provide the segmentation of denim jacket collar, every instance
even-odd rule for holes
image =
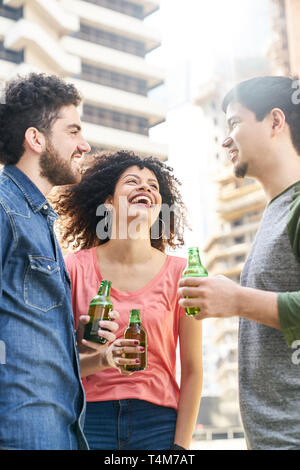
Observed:
[[[12,165],[6,165],[3,169],[3,174],[4,174],[14,181],[14,182],[22,192],[28,203],[32,209],[34,213],[36,213],[45,209],[45,206],[47,206],[47,213],[49,209],[49,211],[53,217],[58,218],[58,216],[49,203],[45,197],[34,183],[20,170],[16,166]]]

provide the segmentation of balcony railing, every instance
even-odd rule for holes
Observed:
[[[14,8],[7,6],[6,7],[3,3],[3,0],[0,0],[0,16],[4,17],[17,21],[23,17],[23,7],[18,8]]]
[[[24,62],[24,50],[18,51],[11,50],[4,47],[4,45],[3,41],[0,41],[0,59],[18,64]]]
[[[138,5],[134,3],[128,1],[120,0],[85,0],[86,2],[95,4],[109,9],[114,10],[127,15],[141,19],[145,18],[144,17],[144,9],[142,5]]]
[[[81,79],[106,86],[112,87],[118,89],[145,96],[147,95],[147,81],[111,70],[99,67],[83,62],[82,63],[82,69],[80,77]]]
[[[7,49],[12,49],[15,51],[20,51],[33,43],[36,48],[40,49],[40,52],[46,56],[50,61],[54,63],[56,68],[60,70],[64,74],[79,74],[81,70],[81,65],[79,57],[66,53],[60,43],[54,40],[47,32],[43,30],[39,24],[31,22],[22,18],[12,26],[7,32],[5,36],[4,45]]]
[[[135,133],[144,135],[148,135],[148,130],[149,124],[147,119],[137,116],[107,109],[100,107],[87,104],[83,104],[83,120],[90,123]]]
[[[122,36],[109,31],[105,31],[101,29],[90,26],[81,22],[80,25],[80,31],[73,34],[73,38],[74,37],[110,48],[118,50],[141,57],[144,57],[146,53],[145,46],[143,42],[128,38]]]

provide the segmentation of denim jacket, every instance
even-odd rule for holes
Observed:
[[[88,449],[82,430],[85,407],[85,397],[80,378],[78,354],[75,341],[70,284],[70,279],[66,271],[61,251],[54,233],[54,223],[57,215],[39,190],[27,176],[16,167],[11,165],[5,166],[0,176],[0,339],[5,356],[0,362],[0,449]]]

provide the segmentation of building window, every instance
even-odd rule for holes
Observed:
[[[75,37],[111,48],[142,57],[144,57],[146,53],[145,46],[143,42],[124,37],[111,32],[102,30],[85,24],[81,22],[80,25],[80,31],[74,34]]]
[[[83,107],[83,121],[103,126],[140,134],[144,135],[148,135],[149,124],[147,119],[141,117],[115,111],[110,110],[92,105],[84,104]]]
[[[8,49],[5,48],[4,45],[3,41],[0,41],[0,59],[3,60],[16,63],[17,64],[24,62],[24,51],[16,51]]]
[[[238,236],[240,237],[235,237],[234,239],[234,243],[237,244],[239,244],[244,243],[245,239],[245,237],[243,236]]]
[[[141,19],[145,18],[144,17],[144,10],[142,5],[138,5],[127,1],[121,0],[85,0],[85,1],[113,10],[120,12],[129,16],[135,17]]]
[[[241,219],[238,219],[234,221],[233,220],[232,226],[235,227],[242,225],[244,221],[243,222],[243,218],[239,218]]]
[[[254,222],[261,219],[262,211],[256,210],[257,211],[252,211],[247,214],[245,218],[246,218],[246,223],[249,223]]]
[[[21,18],[23,17],[23,7],[18,8],[14,8],[6,6],[3,5],[3,0],[0,0],[0,16],[4,17],[17,21]]]
[[[109,70],[98,67],[82,62],[82,71],[80,77],[81,79],[97,83],[102,85],[119,89],[133,93],[138,94],[145,96],[147,95],[147,81]]]

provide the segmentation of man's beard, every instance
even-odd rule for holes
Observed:
[[[248,168],[248,164],[246,163],[241,163],[241,164],[234,167],[234,173],[236,177],[240,178],[244,178],[246,175]]]
[[[63,161],[59,154],[52,145],[52,143],[47,139],[45,151],[41,154],[39,163],[40,165],[40,175],[48,180],[48,182],[54,186],[58,186],[72,184],[78,182],[78,175],[74,172],[77,170],[72,170],[71,161]]]

